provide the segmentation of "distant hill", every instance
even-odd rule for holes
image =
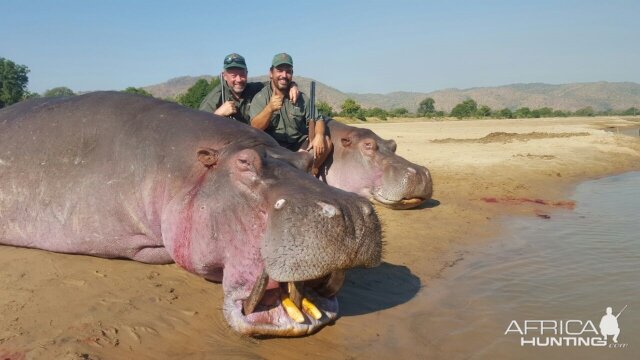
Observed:
[[[486,105],[494,109],[528,107],[532,109],[544,107],[572,111],[589,106],[598,111],[612,109],[617,110],[626,109],[633,106],[640,107],[640,84],[629,82],[608,82],[576,83],[556,85],[538,83],[505,85],[496,87],[484,87],[465,89],[445,89],[428,93],[408,92],[396,92],[385,94],[367,94],[345,93],[320,82],[316,81],[316,96],[319,101],[327,101],[337,112],[345,99],[352,98],[366,108],[378,107],[387,109],[403,107],[414,113],[421,101],[427,97],[432,97],[435,101],[436,109],[449,112],[454,106],[468,98],[472,98],[480,105]],[[144,88],[156,97],[163,98],[174,98],[178,95],[187,91],[197,80],[202,78],[210,80],[211,76],[202,75],[194,77],[187,76],[175,78],[160,84],[148,86]],[[308,93],[311,79],[296,75],[295,80],[303,91]],[[250,78],[250,81],[266,81],[267,76]]]

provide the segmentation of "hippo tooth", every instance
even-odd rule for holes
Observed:
[[[249,296],[243,303],[243,310],[245,316],[251,314],[262,298],[266,290],[269,278],[265,270],[263,271],[256,281]]]
[[[334,295],[340,290],[344,283],[345,277],[346,274],[344,270],[338,270],[331,273],[326,280],[322,285],[315,289],[321,296],[325,297],[329,297]]]
[[[417,172],[414,168],[408,167],[408,171],[413,174],[416,174]]]
[[[302,282],[290,282],[289,281],[288,286],[289,297],[298,308],[300,308],[302,304],[302,300],[304,295],[303,293],[304,289],[304,283]]]
[[[309,315],[315,319],[316,320],[320,320],[318,319],[322,318],[322,314],[318,308],[310,301],[306,298],[303,298],[302,303],[303,310]]]
[[[340,214],[340,212],[335,206],[322,202],[316,202],[322,209],[322,214],[325,216],[330,218],[336,215],[336,214]]]
[[[286,202],[286,200],[285,199],[281,199],[279,200],[275,203],[275,204],[274,208],[278,210],[282,208]]]
[[[283,294],[281,298],[281,303],[283,307],[287,313],[295,322],[299,323],[303,323],[305,320],[304,316],[300,310],[299,309],[293,302],[290,298]]]

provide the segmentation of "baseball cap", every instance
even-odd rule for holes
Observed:
[[[273,57],[272,66],[276,67],[280,65],[285,64],[292,66],[293,66],[293,62],[292,58],[289,54],[285,53],[280,53],[278,54],[277,54]]]
[[[236,68],[247,69],[246,63],[244,57],[236,53],[233,53],[228,55],[224,58],[223,67],[226,70],[230,68]]]

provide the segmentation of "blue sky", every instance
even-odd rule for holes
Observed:
[[[464,88],[535,82],[554,83],[606,81],[616,82],[625,81],[640,82],[640,1],[408,1],[259,1],[30,1],[0,0],[0,56],[29,67],[29,90],[39,92],[58,86],[67,86],[76,91],[119,89],[156,84],[177,76],[215,74],[221,70],[223,56],[231,52],[238,52],[247,58],[250,76],[266,74],[274,53],[285,51],[293,55],[295,74],[312,78],[345,92],[384,93],[395,91],[427,92],[447,88]]]

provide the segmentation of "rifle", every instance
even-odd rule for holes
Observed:
[[[310,101],[309,108],[310,118],[308,122],[308,139],[310,145],[315,137],[315,110],[316,112],[315,105],[315,81],[311,81],[310,90]]]
[[[225,101],[226,103],[225,94],[225,87],[224,85],[225,81],[223,77],[223,73],[220,73],[219,77],[221,88],[221,98],[222,102],[221,105],[224,105]]]
[[[616,315],[616,319],[620,316],[623,311],[627,308],[627,305],[625,305],[623,309]]]

